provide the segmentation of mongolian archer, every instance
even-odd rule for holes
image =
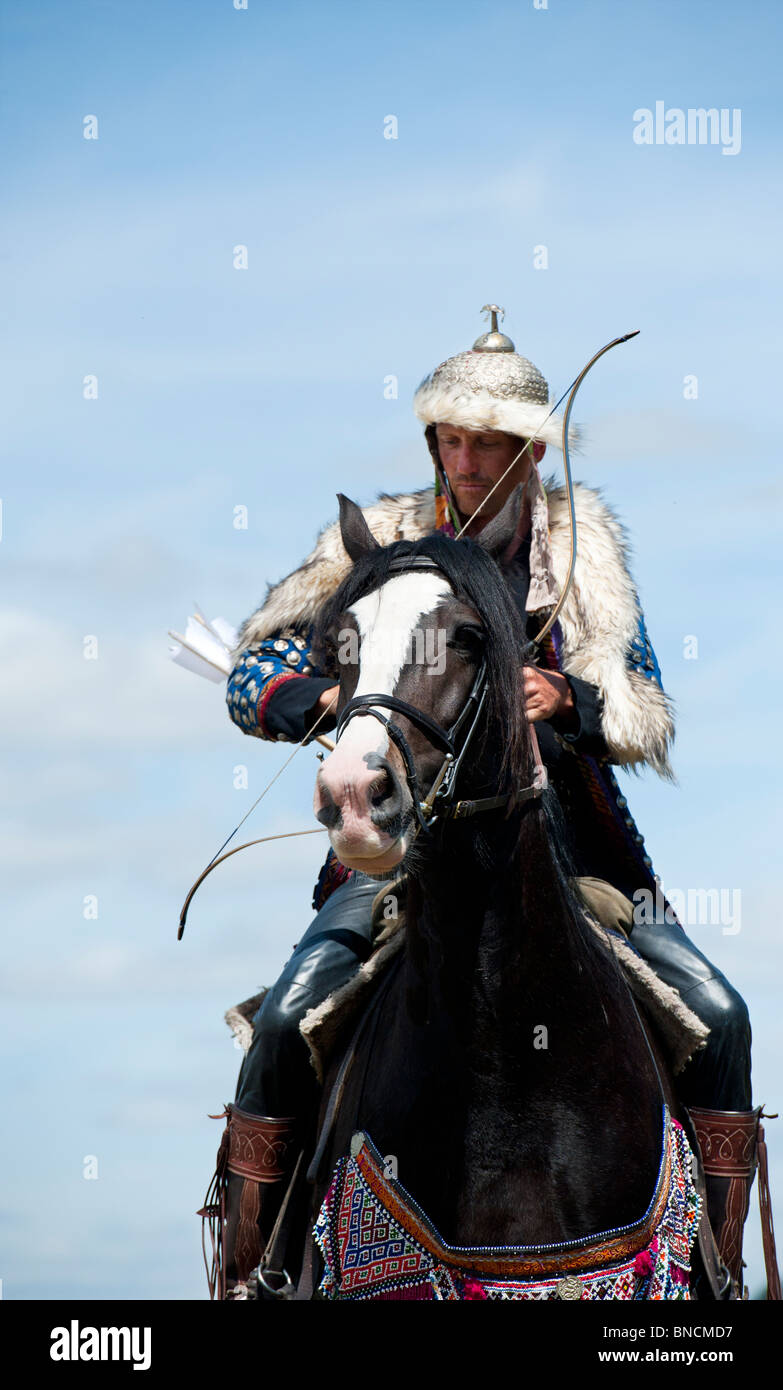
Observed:
[[[760,1107],[752,1107],[749,1015],[742,997],[690,940],[670,910],[652,925],[634,918],[640,889],[660,902],[660,886],[612,767],[652,769],[669,779],[673,716],[631,574],[622,526],[595,490],[571,482],[568,453],[571,394],[563,421],[555,416],[544,377],[498,328],[499,307],[490,304],[491,326],[470,349],[444,361],[422,382],[413,401],[435,469],[434,484],[411,494],[385,495],[362,511],[369,533],[380,546],[434,536],[477,541],[516,497],[516,525],[501,568],[519,621],[524,707],[560,809],[572,877],[593,917],[623,938],[710,1031],[675,1080],[677,1099],[689,1112],[704,1158],[710,1221],[736,1296],[742,1291],[742,1233],[757,1162]],[[299,1027],[306,1015],[349,981],[374,951],[378,926],[373,910],[384,865],[376,875],[341,863],[330,849],[314,892],[315,917],[252,1019],[252,1040],[243,1063],[219,1155],[220,1259],[212,1294],[241,1300],[273,1234],[306,1135],[314,1133],[322,1093]],[[342,525],[329,524],[302,565],[273,587],[240,631],[227,691],[229,716],[244,733],[262,739],[300,743],[337,725],[339,687],[313,638],[323,611],[351,569],[345,508]],[[324,825],[350,824],[353,793],[328,776],[328,758],[319,775],[315,809]],[[548,446],[563,447],[566,486],[542,481],[539,469]],[[366,775],[370,796],[378,780],[370,754]]]

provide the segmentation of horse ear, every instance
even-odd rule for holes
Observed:
[[[476,536],[476,541],[484,548],[500,563],[505,553],[516,536],[524,501],[524,487],[520,483],[509,496],[500,512],[488,522]]]
[[[358,505],[344,495],[338,493],[339,511],[339,522],[343,544],[348,555],[354,563],[370,551],[382,548],[369,529],[362,511]]]

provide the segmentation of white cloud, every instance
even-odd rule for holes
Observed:
[[[29,732],[32,747],[49,746],[72,755],[74,742],[93,749],[102,744],[124,747],[166,745],[172,748],[219,743],[224,735],[223,687],[211,684],[173,664],[168,655],[170,640],[164,632],[143,636],[123,633],[121,619],[110,625],[103,619],[97,632],[81,630],[44,614],[17,609],[0,614],[0,654],[4,676],[0,707],[6,727]],[[97,636],[97,659],[85,659],[85,638]]]

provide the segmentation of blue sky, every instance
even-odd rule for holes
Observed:
[[[478,309],[491,298],[507,307],[506,329],[559,394],[601,343],[635,327],[642,335],[596,367],[576,402],[588,442],[575,474],[605,491],[632,534],[635,573],[667,688],[678,704],[677,787],[629,778],[629,800],[666,885],[741,889],[741,932],[694,926],[690,935],[746,995],[754,1025],[756,1098],[781,1109],[778,901],[779,644],[769,638],[779,569],[779,92],[780,8],[772,3],[619,3],[322,5],[192,0],[185,3],[44,3],[2,7],[6,232],[2,264],[11,350],[4,374],[6,460],[2,493],[5,955],[4,1112],[17,1118],[3,1142],[3,1296],[203,1297],[197,1209],[209,1179],[221,1126],[204,1118],[232,1096],[238,1061],[221,1013],[274,977],[305,926],[322,849],[318,836],[237,857],[201,890],[183,943],[174,939],[186,888],[282,761],[284,751],[243,738],[225,717],[220,690],[170,665],[166,629],[182,625],[193,601],[237,624],[304,554],[343,490],[359,500],[429,482],[429,462],[409,402],[420,377],[482,330]],[[665,105],[741,110],[741,149],[634,144],[634,111]],[[248,824],[255,835],[310,826],[314,753],[304,749]],[[774,1200],[783,1226],[783,1131],[769,1123]],[[752,1288],[761,1282],[757,1216],[751,1215],[747,1247]],[[16,1140],[45,1114],[48,1144],[31,1154]],[[236,765],[248,766],[249,791],[233,789]],[[248,270],[233,269],[232,249],[248,246]],[[98,660],[83,660],[85,636],[98,636]],[[98,117],[98,140],[82,138],[85,116]],[[98,895],[98,920],[82,916],[87,894]],[[232,527],[235,506],[248,507],[248,530]],[[398,400],[383,398],[386,375],[399,378]],[[86,375],[98,376],[98,399],[83,399]],[[98,1181],[83,1178],[85,1156],[98,1158]],[[398,117],[398,140],[382,138],[387,115]],[[685,637],[698,637],[698,660],[685,660]],[[683,381],[697,376],[698,398],[684,399]],[[533,248],[544,245],[549,268],[535,269]]]

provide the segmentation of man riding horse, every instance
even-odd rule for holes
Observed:
[[[709,1213],[720,1251],[738,1289],[742,1286],[742,1234],[755,1167],[759,1109],[752,1109],[749,1013],[740,995],[689,939],[669,908],[653,922],[634,919],[634,900],[661,902],[659,883],[612,767],[652,767],[663,777],[672,777],[668,756],[674,721],[629,568],[623,528],[596,491],[577,484],[574,495],[578,552],[571,587],[557,621],[524,670],[526,714],[536,730],[543,761],[562,808],[576,880],[589,909],[607,925],[621,930],[662,980],[674,987],[711,1032],[677,1079],[677,1094],[692,1116],[704,1155]],[[519,522],[504,572],[528,639],[536,639],[566,580],[571,546],[567,489],[542,483],[538,469],[548,444],[559,447],[561,427],[550,412],[547,381],[497,327],[498,306],[489,306],[493,325],[469,349],[440,364],[418,389],[414,403],[435,468],[435,486],[381,498],[363,511],[371,531],[382,545],[432,534],[476,536],[519,488]],[[311,1131],[320,1091],[299,1026],[305,1014],[348,980],[373,951],[373,904],[379,880],[341,865],[330,850],[314,892],[315,917],[259,1009],[222,1144],[228,1155],[227,1222],[223,1255],[229,1297],[243,1298],[271,1231],[305,1132]],[[303,564],[273,588],[241,629],[227,692],[229,715],[243,732],[262,739],[300,742],[318,722],[318,733],[334,728],[337,690],[333,676],[321,674],[310,646],[315,619],[351,565],[337,523],[328,526]]]

